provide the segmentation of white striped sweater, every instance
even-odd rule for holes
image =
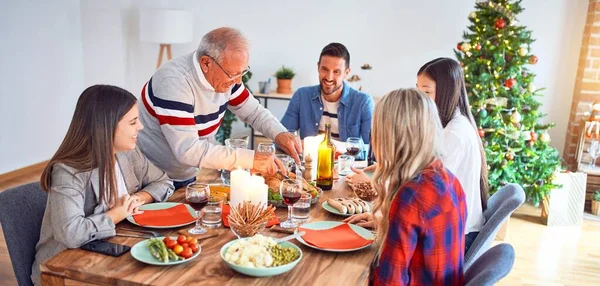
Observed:
[[[200,167],[217,169],[252,168],[254,152],[250,150],[235,150],[216,144],[214,137],[217,132],[227,107],[242,120],[272,139],[278,134],[287,131],[272,114],[262,106],[242,84],[233,86],[229,93],[217,93],[205,79],[196,59],[195,53],[191,53],[168,62],[162,66],[143,87],[139,104],[140,118],[144,127],[138,137],[138,144],[146,156],[157,166],[165,171],[173,180],[182,181],[194,177]]]

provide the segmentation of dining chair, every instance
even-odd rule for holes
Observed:
[[[508,274],[511,270],[513,266],[515,258],[514,248],[510,244],[502,243],[489,249],[478,258],[465,273],[465,286],[482,286],[493,285]]]
[[[473,262],[486,251],[489,249],[498,231],[502,225],[518,207],[524,203],[525,199],[525,194],[521,186],[517,184],[507,184],[491,196],[487,202],[487,208],[483,213],[485,218],[485,222],[482,228],[465,255],[464,271],[467,271]]]
[[[40,236],[41,225],[45,210],[47,201],[47,193],[42,190],[39,182],[34,182],[0,192],[0,224],[2,227],[10,258],[17,281],[18,285],[32,285],[31,277],[32,265],[35,259],[36,249],[36,245]]]

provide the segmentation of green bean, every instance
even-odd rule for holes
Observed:
[[[179,260],[179,256],[176,254],[175,254],[173,250],[169,249],[166,251],[168,251],[169,259],[173,261],[177,261]]]
[[[152,255],[160,261],[161,261],[161,257],[159,249],[157,245],[151,241],[148,241],[148,247]]]

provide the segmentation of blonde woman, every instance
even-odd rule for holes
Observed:
[[[379,248],[378,255],[371,266],[370,275],[370,283],[376,285],[463,285],[464,230],[467,213],[464,193],[456,177],[445,168],[440,160],[442,129],[435,103],[426,95],[415,89],[398,89],[387,94],[376,106],[373,119],[372,143],[374,155],[379,163],[373,179],[373,185],[380,195],[374,212],[381,211],[383,217],[377,222]],[[356,216],[348,221],[352,222],[364,219],[373,224],[372,216]]]

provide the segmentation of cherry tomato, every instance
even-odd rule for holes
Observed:
[[[185,247],[189,247],[189,244],[188,243],[179,244],[182,246],[185,248]]]
[[[197,244],[190,244],[189,246],[193,253],[196,253],[197,252],[199,248]]]
[[[193,255],[192,250],[192,249],[188,247],[184,247],[182,252],[178,255],[185,258],[186,258],[186,259],[191,257]]]
[[[177,245],[177,241],[173,240],[168,240],[165,244],[167,248],[172,249]]]
[[[187,242],[187,240],[186,236],[182,235],[179,235],[177,239],[177,241],[181,246],[182,244]]]
[[[173,240],[171,238],[167,236],[167,237],[164,238],[163,241],[165,244],[170,240]]]
[[[173,252],[178,255],[183,251],[183,247],[181,245],[177,245],[173,248]]]
[[[190,244],[197,244],[197,239],[192,237],[188,237],[187,243]]]

